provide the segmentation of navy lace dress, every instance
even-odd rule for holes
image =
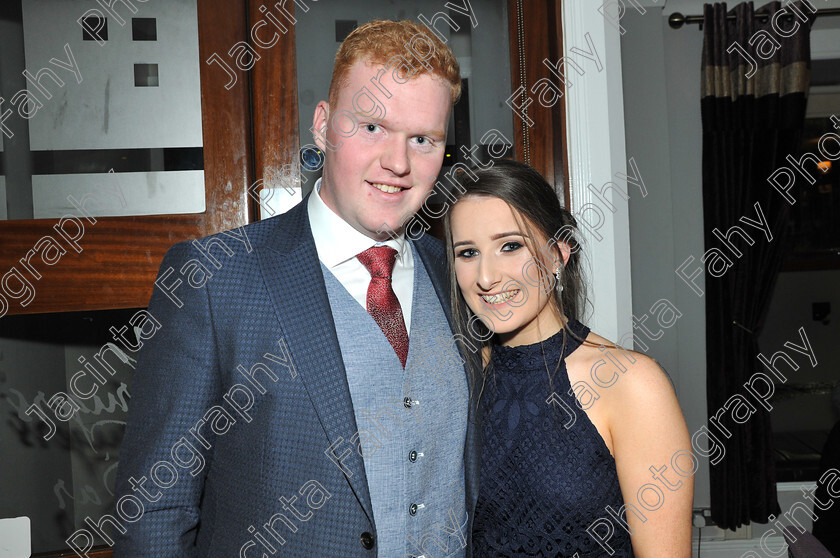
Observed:
[[[618,511],[623,504],[614,460],[600,435],[583,410],[575,405],[564,361],[552,379],[553,392],[575,411],[577,419],[567,430],[563,425],[570,415],[546,401],[551,393],[546,365],[552,373],[563,354],[568,355],[580,346],[580,342],[567,335],[564,349],[562,331],[540,344],[512,347],[494,346],[492,357],[493,372],[488,379],[480,400],[483,437],[480,485],[473,531],[474,554],[477,558],[533,556],[578,558],[591,557],[632,558],[629,533],[613,521],[614,534],[607,542],[614,551],[611,555],[585,530],[598,518],[607,517],[606,505]],[[590,330],[574,320],[568,328],[583,340]]]

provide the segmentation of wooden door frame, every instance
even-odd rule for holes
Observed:
[[[568,153],[566,147],[566,84],[549,70],[544,61],[557,62],[564,54],[561,0],[508,0],[508,9],[512,92],[522,92],[512,103],[523,107],[514,113],[514,144],[516,160],[530,164],[543,175],[559,194],[563,192],[564,207],[570,208]],[[537,100],[540,91],[546,89],[536,84],[547,79],[557,92],[552,105],[546,106]]]

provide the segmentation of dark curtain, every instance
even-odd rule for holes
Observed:
[[[757,19],[752,2],[746,2],[728,11],[725,3],[705,4],[702,86],[704,239],[707,254],[716,247],[732,265],[716,255],[705,258],[706,284],[707,403],[710,419],[708,429],[722,444],[726,455],[710,468],[712,519],[722,528],[733,529],[751,521],[767,522],[769,514],[778,514],[770,413],[752,400],[755,412],[744,422],[745,407],[737,411],[729,399],[736,394],[745,395],[744,383],[763,367],[757,359],[757,338],[762,328],[781,263],[789,205],[766,179],[785,162],[785,155],[796,154],[802,131],[810,72],[810,27],[813,16],[806,7],[799,8],[807,21],[780,19],[775,26],[787,34],[797,22],[800,30],[787,39],[779,35],[770,18],[782,7],[777,1],[759,10],[770,17]],[[757,204],[772,234],[772,242],[759,230],[746,225],[740,218],[760,220]],[[737,234],[731,234],[729,247],[713,231],[725,235],[736,225],[752,239],[753,245]],[[736,43],[756,62],[757,70],[740,50]]]

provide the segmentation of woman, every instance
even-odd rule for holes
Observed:
[[[473,528],[474,556],[535,556],[690,557],[693,475],[696,465],[685,423],[669,379],[650,357],[622,349],[578,322],[583,309],[580,252],[574,218],[560,206],[554,191],[535,170],[524,164],[500,161],[490,168],[462,175],[462,191],[445,221],[454,313],[460,326],[465,354],[475,355],[473,400],[483,437],[479,493]]]

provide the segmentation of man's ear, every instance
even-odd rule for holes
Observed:
[[[316,105],[313,117],[313,125],[311,129],[315,143],[323,152],[326,152],[328,143],[326,139],[327,127],[329,120],[330,110],[329,103],[323,100]]]

